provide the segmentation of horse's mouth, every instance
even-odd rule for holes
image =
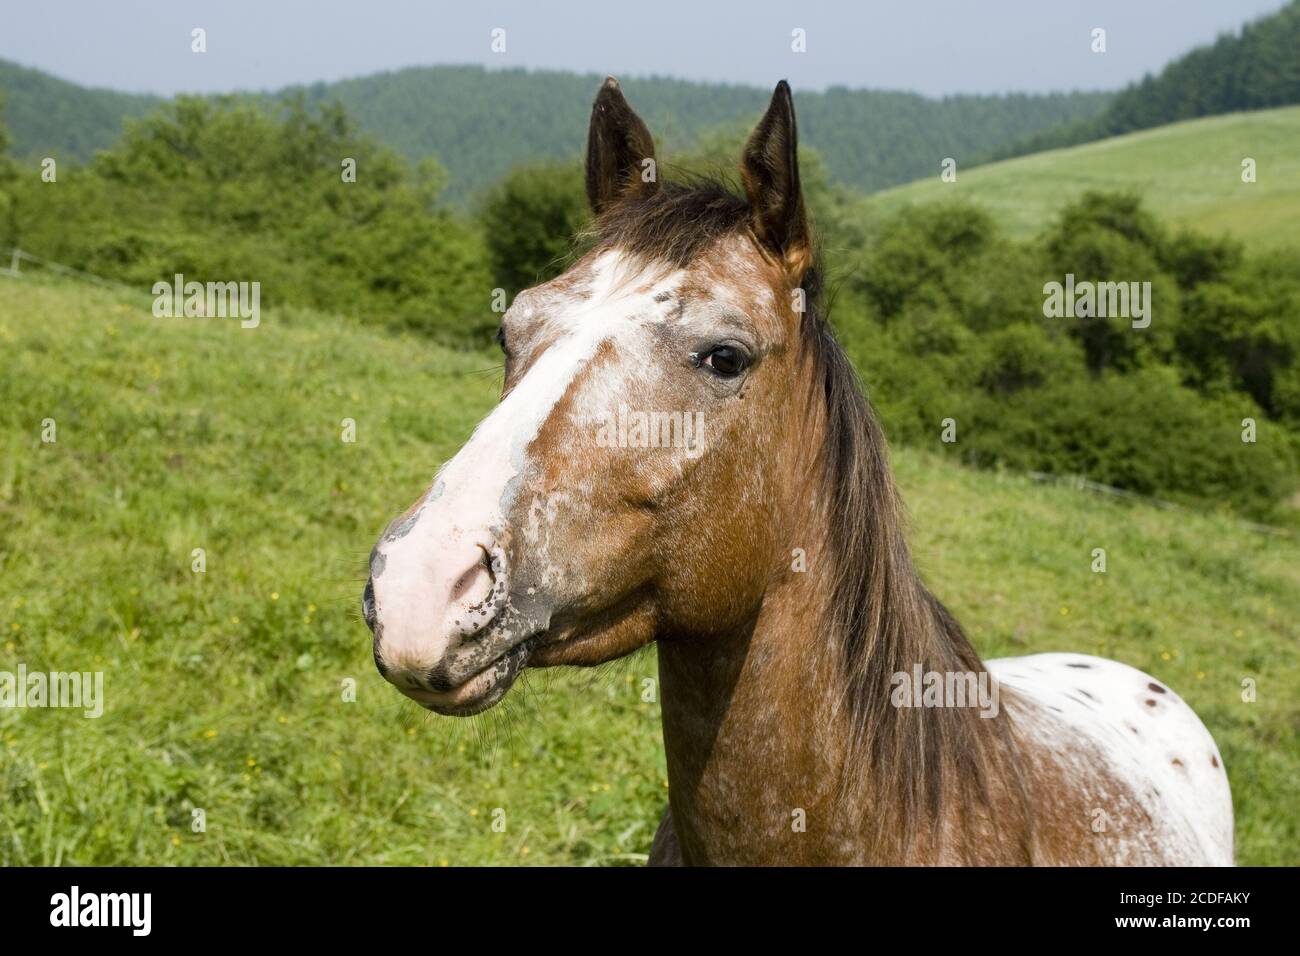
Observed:
[[[598,663],[622,656],[630,649],[617,640],[621,628],[636,623],[636,602],[630,598],[584,621],[554,621],[511,647],[506,652],[454,687],[435,690],[426,684],[417,687],[399,685],[403,693],[430,711],[446,716],[466,717],[484,712],[499,703],[525,668]]]
[[[427,709],[444,716],[468,717],[486,711],[501,700],[527,665],[528,660],[542,635],[537,633],[512,647],[503,655],[455,687],[444,691],[436,691],[425,688],[404,688],[403,692]]]

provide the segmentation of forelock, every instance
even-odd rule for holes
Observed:
[[[651,195],[613,204],[593,222],[589,232],[596,249],[622,249],[648,260],[665,262],[676,268],[686,268],[717,242],[727,237],[742,234],[749,228],[749,207],[746,200],[716,180],[700,179],[686,183],[665,183]]]

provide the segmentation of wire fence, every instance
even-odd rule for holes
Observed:
[[[90,282],[105,288],[126,290],[136,292],[140,290],[120,282],[89,273],[61,263],[31,254],[16,247],[7,250],[8,268],[0,268],[0,275],[12,278],[22,278],[21,264],[25,262],[68,277]]]
[[[1052,484],[1137,502],[1162,509],[1192,514],[1202,513],[1195,509],[1165,500],[1097,482],[1078,475],[1062,475],[1033,471],[1025,473],[1027,477],[1036,482]],[[1238,519],[1235,523],[1244,529],[1277,536],[1291,538],[1296,537],[1296,533],[1288,529]]]

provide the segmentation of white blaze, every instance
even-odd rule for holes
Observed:
[[[485,570],[477,579],[473,569],[493,547],[515,500],[517,481],[526,471],[528,448],[580,372],[594,357],[603,341],[634,338],[645,319],[658,318],[659,308],[653,297],[676,286],[681,276],[661,269],[657,278],[619,252],[606,252],[595,260],[588,294],[556,302],[555,314],[545,316],[545,333],[556,338],[502,402],[480,423],[464,447],[440,469],[430,490],[407,519],[398,523],[376,548],[383,571],[374,578],[376,614],[382,626],[381,653],[391,665],[429,669],[450,650],[468,605],[485,597],[491,584]],[[592,383],[597,394],[619,394],[619,381]]]

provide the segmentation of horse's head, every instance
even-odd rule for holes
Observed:
[[[773,575],[789,567],[789,502],[809,496],[813,449],[800,444],[811,395],[802,311],[815,279],[796,159],[796,128],[789,88],[783,81],[741,156],[744,199],[715,186],[681,186],[656,182],[652,138],[611,77],[596,96],[589,130],[586,184],[595,219],[595,247],[562,276],[518,294],[501,323],[500,340],[506,356],[503,399],[407,513],[393,522],[373,550],[363,607],[381,674],[412,698],[438,713],[468,715],[495,705],[525,666],[603,663],[657,639],[700,639],[739,628],[752,618]]]

